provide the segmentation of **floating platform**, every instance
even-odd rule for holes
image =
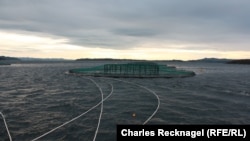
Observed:
[[[172,66],[162,65],[152,62],[131,62],[133,63],[121,64],[107,64],[99,66],[88,68],[78,68],[69,70],[69,73],[79,74],[87,76],[102,77],[106,77],[125,78],[164,78],[185,77],[195,76],[195,73],[191,71],[182,70]]]

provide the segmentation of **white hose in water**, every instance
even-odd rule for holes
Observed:
[[[51,130],[36,138],[30,141],[35,141],[49,134],[62,127],[78,119],[89,112],[94,109],[101,104],[102,104],[101,112],[102,112],[103,106],[103,101],[104,101],[110,97],[113,93],[113,85],[111,84],[110,83],[111,87],[111,91],[109,95],[104,99],[103,98],[103,93],[101,88],[93,79],[89,78],[86,78],[92,81],[99,89],[99,92],[100,90],[102,96],[102,100],[97,104],[85,112],[70,120]],[[101,115],[100,113],[98,125],[97,127],[93,141],[96,139],[96,136],[98,132],[100,120],[101,119]]]
[[[12,138],[9,131],[5,118],[2,112],[0,112],[0,114],[2,117],[7,131],[9,138],[10,141],[12,141]]]
[[[146,87],[132,82],[126,81],[119,79],[108,78],[110,79],[123,82],[135,85],[145,89],[151,93],[154,94],[158,101],[158,103],[157,107],[150,117],[142,124],[144,125],[145,124],[152,119],[152,118],[157,112],[160,106],[160,100],[158,95],[152,90]]]

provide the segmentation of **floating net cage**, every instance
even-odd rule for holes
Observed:
[[[153,62],[131,62],[133,63],[121,64],[107,64],[89,68],[81,68],[73,69],[69,70],[69,73],[74,73],[88,76],[105,77],[121,77],[128,78],[132,77],[137,78],[148,78],[163,77],[167,78],[178,77],[185,77],[194,76],[195,74],[194,72],[185,70],[177,69],[174,67],[165,65],[161,65]]]

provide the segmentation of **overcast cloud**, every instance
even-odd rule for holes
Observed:
[[[250,43],[250,0],[69,0],[65,1],[59,0],[0,0],[0,30],[12,32],[30,32],[34,34],[55,37],[61,37],[67,39],[68,43],[82,46],[119,49],[134,48],[145,42],[156,42],[182,44],[187,44],[186,49],[207,49],[241,51],[250,51],[249,43]],[[165,48],[171,48],[171,46],[166,45]]]

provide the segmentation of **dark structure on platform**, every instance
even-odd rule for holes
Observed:
[[[105,64],[104,67],[104,74],[114,74],[131,75],[158,75],[159,73],[159,65],[155,63],[151,62],[133,62],[135,63],[121,64]]]
[[[147,61],[143,62],[132,62],[124,64],[116,63],[118,64],[106,64],[98,66],[87,68],[78,68],[69,70],[69,73],[79,74],[87,76],[104,77],[108,77],[129,78],[163,78],[184,77],[193,76],[196,74],[194,73],[195,72],[178,69],[175,67],[168,66],[164,64],[158,64],[153,62]]]

